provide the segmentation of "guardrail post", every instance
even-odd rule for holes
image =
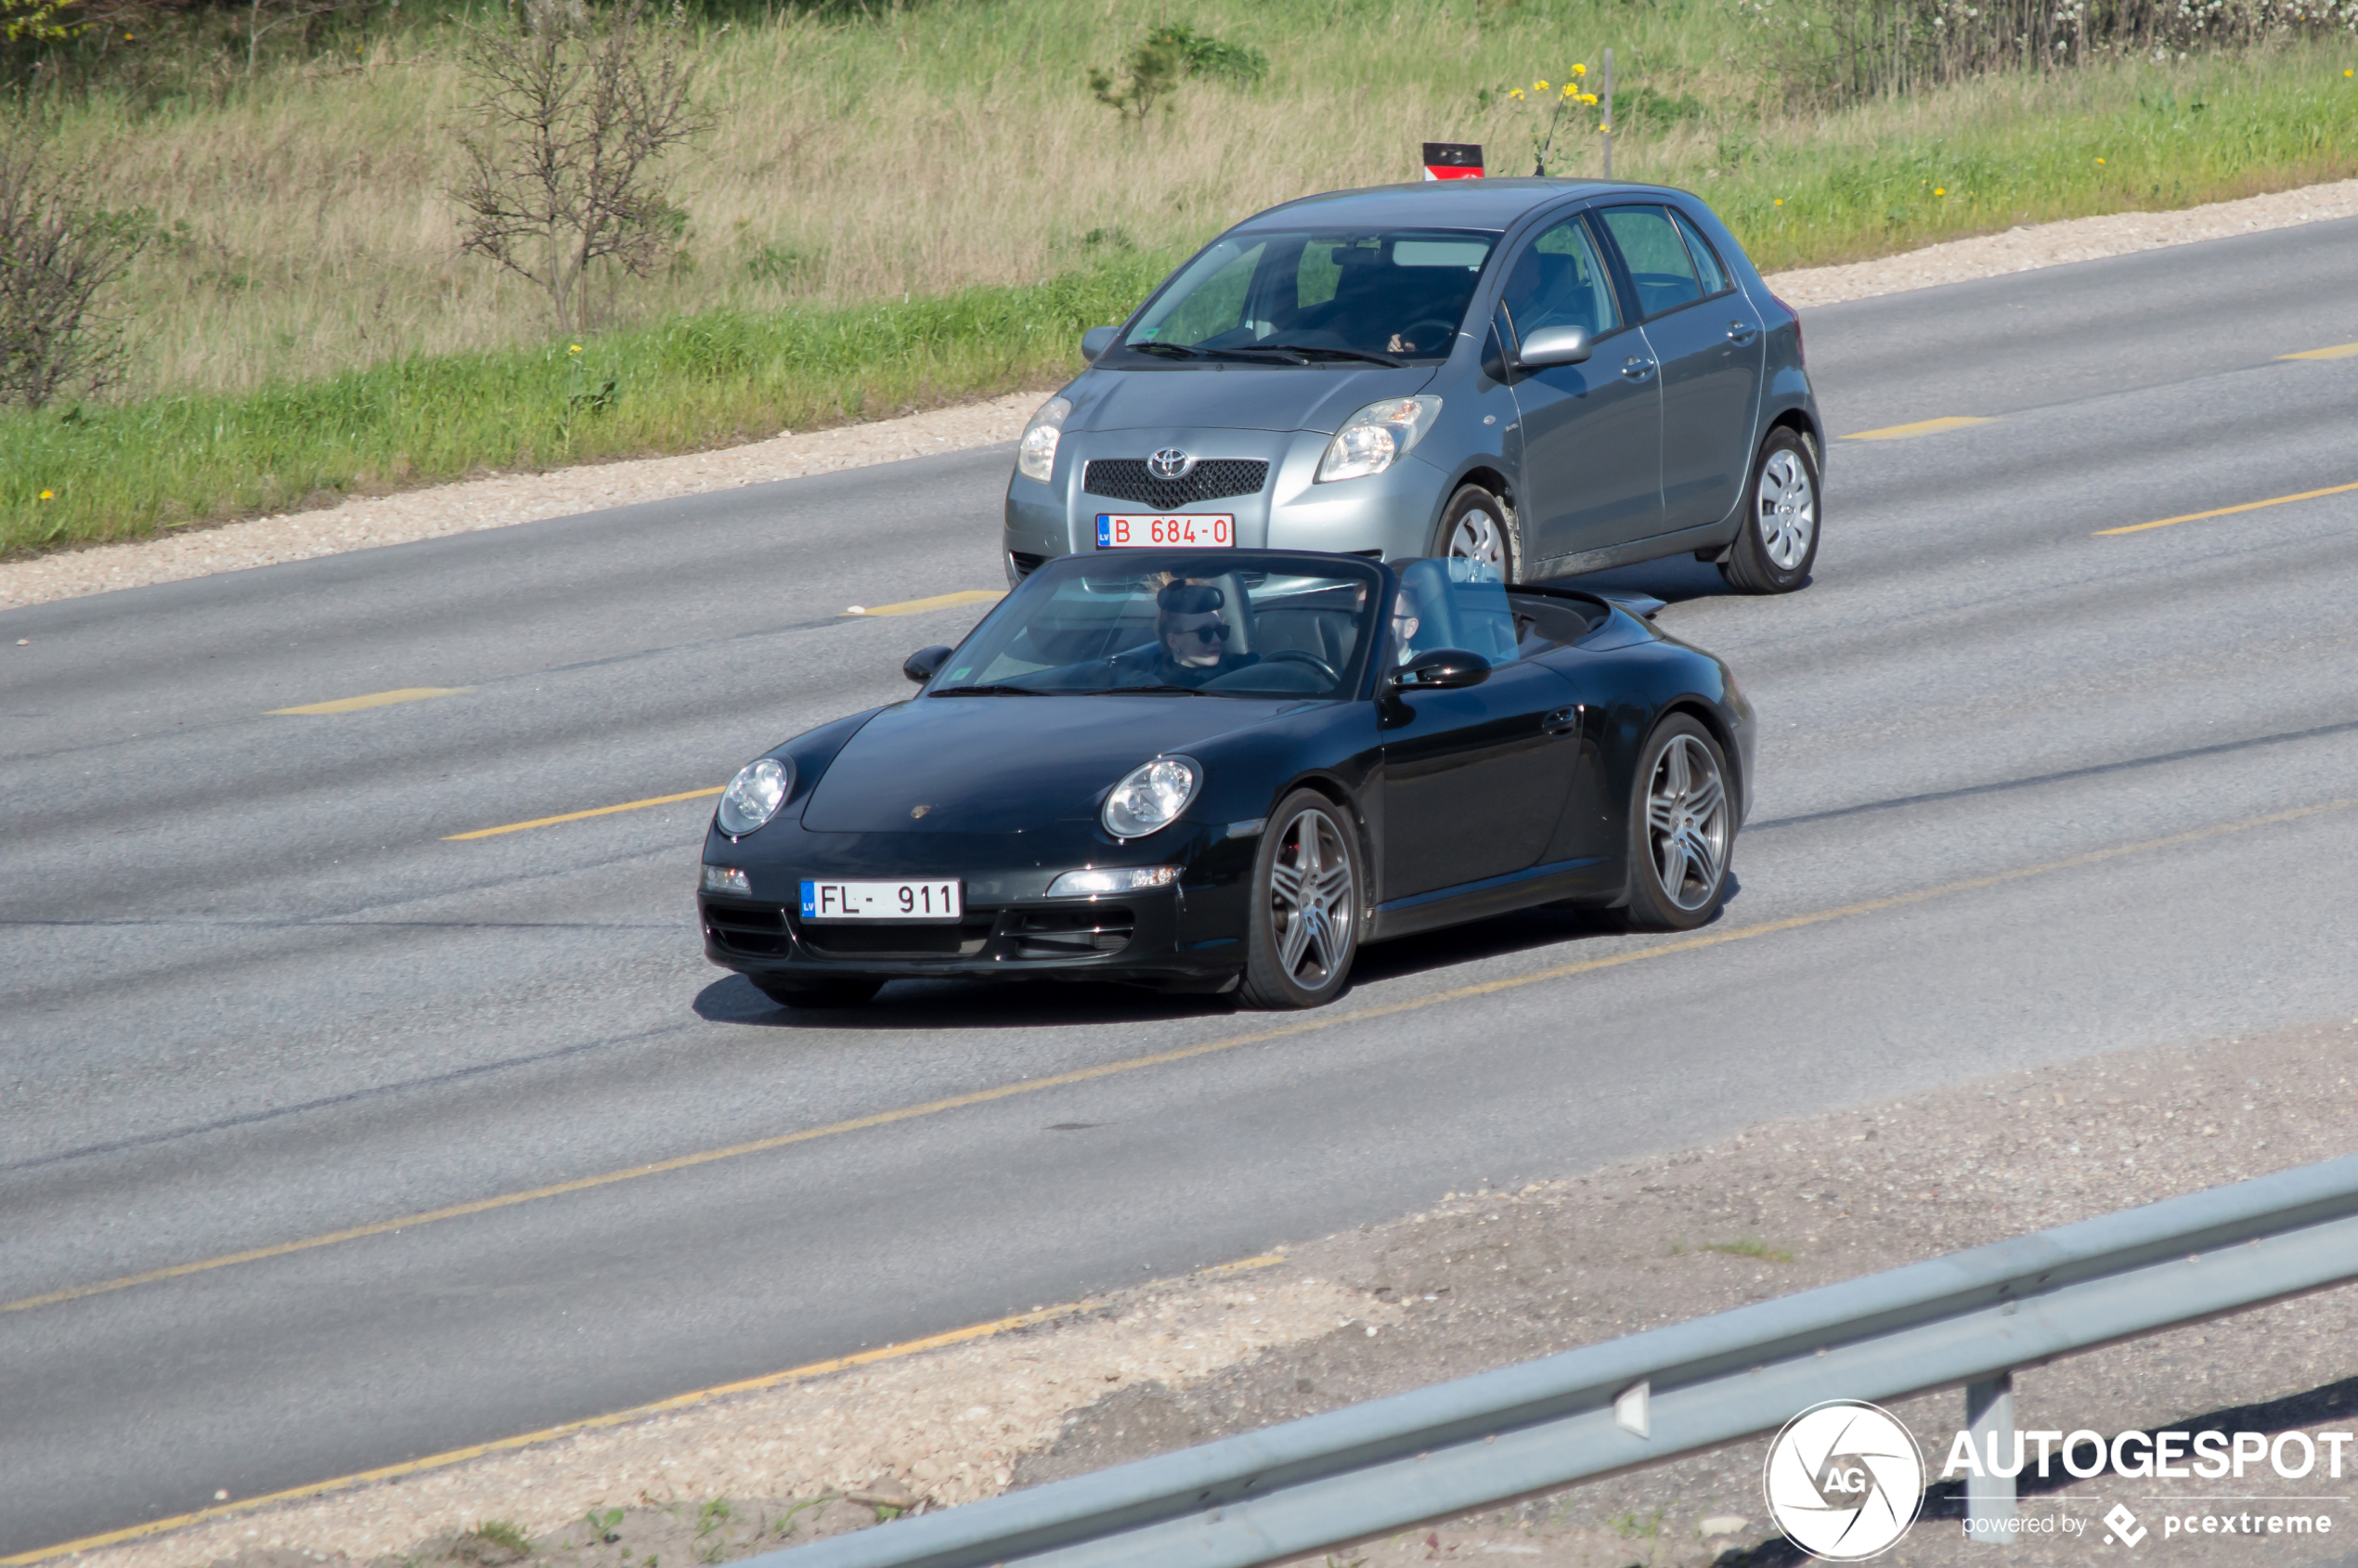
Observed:
[[[1966,1426],[1984,1464],[1966,1477],[1965,1508],[1967,1538],[1989,1545],[2013,1544],[2015,1538],[2003,1529],[2003,1522],[2014,1518],[2017,1510],[2018,1455],[2014,1474],[1995,1474],[1993,1462],[2008,1452],[2015,1432],[2011,1371],[2002,1371],[1990,1379],[1969,1383],[1966,1390]]]

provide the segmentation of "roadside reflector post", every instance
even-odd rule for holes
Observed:
[[[1987,1545],[2010,1545],[2015,1539],[2003,1527],[2017,1512],[2016,1479],[2021,1468],[2019,1452],[2009,1452],[2009,1445],[2018,1442],[2015,1435],[2011,1371],[2001,1372],[1991,1379],[1968,1383],[1966,1390],[1966,1427],[1982,1464],[1968,1471],[1964,1486],[1967,1538]],[[2012,1465],[2011,1472],[2002,1475],[1996,1471],[2001,1461]]]
[[[1613,111],[1613,52],[1610,46],[1603,50],[1602,113],[1600,136],[1602,150],[1601,177],[1609,180],[1612,176],[1612,155]]]

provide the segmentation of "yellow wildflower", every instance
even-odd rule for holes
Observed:
[[[1534,82],[1533,92],[1545,92],[1550,90],[1550,84],[1544,80]]]
[[[1947,193],[1945,188],[1936,188],[1933,194],[1937,197],[1945,197]]]
[[[53,499],[54,492],[45,488],[40,494],[40,499],[46,500]]]
[[[1585,77],[1587,71],[1586,65],[1577,63],[1572,68],[1574,77]],[[2346,71],[2345,74],[2350,74]]]
[[[576,343],[570,346],[569,352],[573,354],[578,354],[584,351],[581,344]]]
[[[2095,158],[2095,162],[2099,165],[2105,164],[2106,161],[2101,157]]]
[[[1781,199],[1774,199],[1773,205],[1777,207],[1781,207],[1784,204]]]
[[[1508,96],[1509,99],[1519,101],[1523,99],[1525,96],[1522,88],[1509,90]]]

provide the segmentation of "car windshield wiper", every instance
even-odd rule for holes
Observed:
[[[1173,684],[1148,684],[1140,685],[1088,689],[1073,694],[1095,695],[1100,694],[1173,693],[1198,696],[1209,696],[1221,694],[1194,687]]]
[[[1012,684],[954,685],[937,690],[927,694],[934,697],[976,694],[1006,695],[1040,695],[1059,694],[1039,689]]]
[[[1238,353],[1250,352],[1275,353],[1278,352],[1328,358],[1368,362],[1390,368],[1400,368],[1402,361],[1381,355],[1343,348],[1317,345],[1281,343],[1260,343],[1226,351]]]
[[[1157,342],[1132,343],[1124,345],[1136,353],[1155,354],[1176,358],[1206,357],[1208,351],[1188,345]]]

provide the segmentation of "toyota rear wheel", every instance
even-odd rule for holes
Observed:
[[[1808,444],[1793,429],[1779,426],[1764,441],[1756,459],[1746,514],[1734,543],[1719,567],[1726,581],[1740,593],[1761,594],[1790,592],[1803,586],[1808,578],[1818,547],[1820,519],[1820,475]]]

